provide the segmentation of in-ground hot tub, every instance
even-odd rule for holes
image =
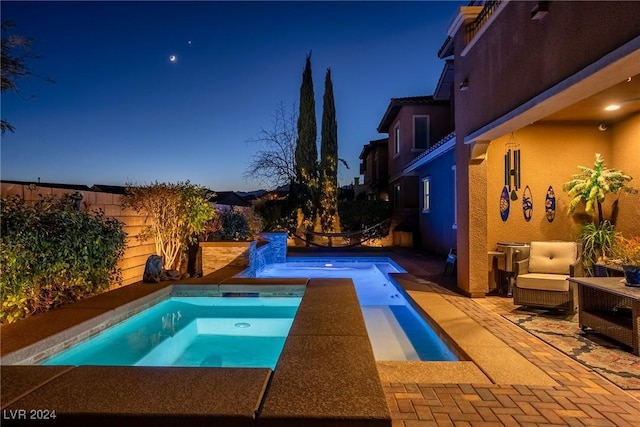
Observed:
[[[199,367],[264,367],[274,369],[302,297],[221,297],[184,296],[168,298],[84,341],[46,359],[41,363],[45,365],[172,366]]]
[[[350,281],[333,280],[255,279],[229,279],[218,285],[135,284],[85,300],[2,329],[2,409],[17,416],[29,415],[31,410],[48,410],[56,416],[51,425],[143,425],[166,426],[179,424],[229,426],[296,426],[312,421],[318,425],[391,426],[391,417],[386,403],[355,292]],[[204,291],[208,294],[259,295],[266,293],[276,297],[303,289],[304,293],[275,368],[239,368],[152,366],[46,366],[33,364],[33,352],[40,354],[76,336],[85,336],[93,329],[104,329],[103,324],[115,324],[127,313],[149,307],[179,289]],[[5,366],[22,362],[30,360],[32,364]]]

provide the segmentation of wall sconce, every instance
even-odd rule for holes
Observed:
[[[468,90],[469,84],[469,83],[468,79],[465,79],[460,83],[459,88],[460,91],[464,91]]]
[[[549,2],[550,1],[538,1],[536,5],[531,11],[531,20],[541,20],[548,14]]]

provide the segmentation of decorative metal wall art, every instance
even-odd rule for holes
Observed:
[[[503,222],[506,222],[508,218],[510,210],[510,206],[509,193],[507,186],[504,186],[500,198],[500,214]]]
[[[531,191],[529,186],[527,185],[523,192],[522,201],[522,205],[523,213],[525,221],[529,222],[531,220],[533,211],[533,200]]]
[[[504,157],[504,186],[500,198],[500,213],[503,223],[507,221],[510,210],[510,202],[518,199],[517,191],[521,188],[520,145],[515,139],[512,132],[510,140],[506,144],[507,151]]]
[[[551,184],[548,188],[545,200],[545,212],[548,222],[553,222],[555,217],[556,209],[556,199],[554,190]]]
[[[514,201],[518,199],[517,192],[521,187],[521,161],[519,145],[521,145],[514,140],[513,133],[510,140],[506,145],[507,151],[504,158],[504,185],[507,186],[509,191],[511,200]],[[512,151],[513,153],[513,163],[512,160]]]

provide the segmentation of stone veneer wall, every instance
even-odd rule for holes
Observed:
[[[130,209],[123,209],[121,205],[121,196],[116,194],[92,191],[77,191],[83,195],[83,204],[93,211],[102,209],[107,217],[116,218],[124,223],[124,230],[127,235],[124,255],[118,266],[122,269],[123,285],[128,285],[142,280],[145,264],[148,257],[155,253],[155,245],[152,239],[140,243],[137,237],[144,227],[145,217]],[[46,196],[50,195],[61,196],[75,191],[69,189],[45,187],[32,187],[20,184],[1,182],[1,193],[3,197],[20,196],[26,201],[40,201],[40,195]]]
[[[255,251],[256,245],[255,241],[248,242],[234,241],[222,241],[218,242],[200,242],[202,261],[202,272],[204,276],[227,266],[245,267],[249,266],[250,253]]]
[[[266,264],[277,263],[283,263],[286,261],[287,251],[287,233],[281,232],[282,233],[272,232],[270,233],[261,233],[260,236],[261,237],[269,242],[268,248],[269,246],[270,250],[266,250],[265,259]]]
[[[266,265],[273,263],[282,263],[286,261],[287,241],[287,233],[260,233],[261,240],[248,242],[200,242],[202,261],[202,274],[206,275],[227,266],[245,267],[247,270],[245,274],[248,277],[256,277],[257,273]]]

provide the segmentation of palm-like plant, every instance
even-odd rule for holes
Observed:
[[[593,221],[583,226],[578,238],[582,245],[583,250],[582,255],[583,264],[586,270],[593,274],[594,264],[607,259],[607,255],[611,250],[615,234],[615,228],[613,222],[603,218],[602,204],[608,194],[616,194],[621,191],[632,193],[637,193],[636,189],[626,184],[633,179],[619,170],[606,168],[605,160],[597,152],[593,169],[582,166],[577,166],[582,172],[572,176],[571,180],[563,185],[563,190],[567,191],[571,199],[568,211],[570,216],[582,201],[586,202],[585,211],[592,216]],[[597,207],[597,218],[593,216]]]
[[[589,214],[593,216],[595,207],[597,207],[597,225],[601,224],[603,220],[602,204],[608,194],[616,194],[621,191],[629,193],[636,193],[638,190],[626,184],[633,179],[619,170],[606,168],[606,164],[600,153],[596,153],[596,158],[593,169],[582,166],[577,166],[582,172],[572,176],[571,180],[563,185],[563,190],[567,191],[571,199],[568,211],[569,216],[573,213],[582,200],[586,202],[585,211]]]

